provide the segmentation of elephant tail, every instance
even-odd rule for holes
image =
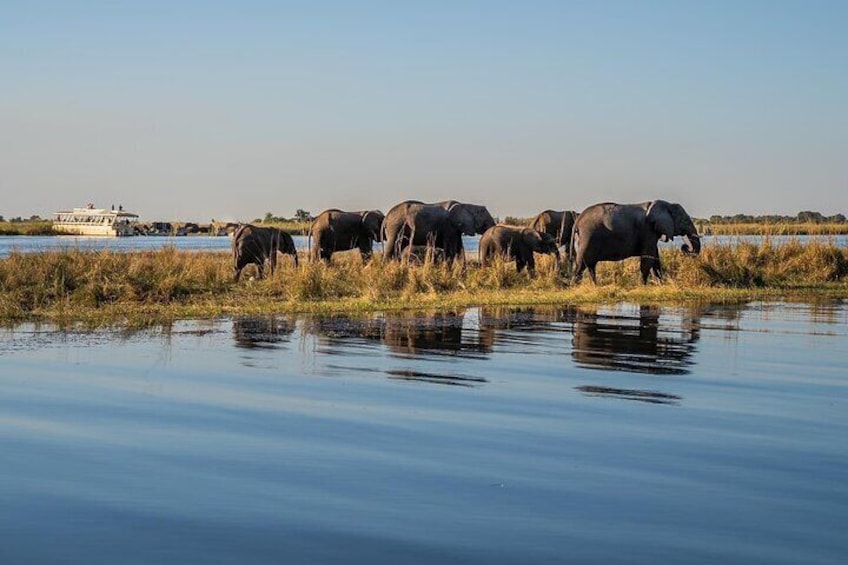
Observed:
[[[233,233],[232,247],[233,261],[234,267],[237,268],[240,251],[240,236],[245,224],[239,224]]]
[[[293,237],[289,235],[287,243],[290,247],[294,265],[297,268],[299,265],[298,254],[296,246]]]
[[[571,242],[570,247],[568,251],[568,263],[571,268],[574,268],[576,265],[576,257],[577,247],[579,243],[580,238],[579,229],[575,222],[571,235]]]
[[[291,255],[295,267],[298,267],[298,258],[297,249],[292,235],[283,231],[279,231],[278,247],[278,251],[282,253]]]
[[[307,242],[307,256],[309,260],[311,260],[312,254],[312,244],[313,234],[315,223],[317,219],[311,223],[309,230]]]

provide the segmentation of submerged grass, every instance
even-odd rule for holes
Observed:
[[[767,241],[761,244],[705,245],[698,257],[687,257],[675,250],[662,250],[666,279],[665,284],[640,285],[637,259],[598,265],[598,287],[587,280],[573,286],[565,266],[557,266],[550,257],[539,257],[536,276],[516,272],[515,265],[501,260],[485,268],[472,261],[449,266],[426,257],[419,263],[384,262],[379,256],[364,264],[356,253],[338,254],[331,265],[303,263],[296,268],[284,257],[274,275],[264,280],[251,280],[249,271],[239,284],[232,281],[231,256],[227,253],[187,252],[171,248],[131,253],[73,250],[13,254],[0,261],[0,319],[90,319],[114,320],[204,317],[242,313],[364,311],[492,305],[515,305],[628,301],[645,302],[721,301],[726,302],[792,296],[848,298],[848,251],[826,242],[771,244]]]

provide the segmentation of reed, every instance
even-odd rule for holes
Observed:
[[[816,235],[848,235],[848,223],[815,223],[811,222],[801,223],[786,222],[782,223],[718,223],[702,222],[698,224],[699,232],[715,235],[746,235],[769,236]]]
[[[51,221],[30,221],[16,222],[2,221],[0,224],[0,236],[25,236],[48,235],[57,235],[58,233],[53,229]]]
[[[375,310],[468,305],[600,302],[622,300],[676,301],[685,300],[742,300],[788,294],[848,298],[848,250],[826,241],[803,243],[797,240],[779,245],[771,243],[704,244],[700,256],[688,257],[673,249],[661,250],[667,279],[664,284],[640,285],[638,259],[599,265],[597,286],[586,279],[574,286],[567,265],[557,265],[550,256],[537,257],[537,274],[517,273],[514,264],[498,259],[486,268],[471,260],[448,265],[429,256],[410,262],[384,262],[379,255],[364,263],[356,252],[337,254],[331,264],[301,262],[299,268],[282,256],[275,274],[263,280],[252,280],[252,267],[248,268],[239,284],[232,280],[232,259],[228,253],[188,252],[171,249],[126,253],[107,251],[66,250],[24,254],[16,252],[0,261],[0,319],[155,316],[159,317],[210,316],[252,312],[292,311]]]

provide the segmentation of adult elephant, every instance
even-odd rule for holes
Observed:
[[[313,222],[310,229],[310,257],[312,261],[322,260],[329,261],[334,253],[358,248],[364,260],[371,258],[373,247],[373,241],[380,241],[381,228],[384,218],[382,211],[376,210],[349,212],[334,209],[329,209],[319,214]]]
[[[700,238],[694,223],[681,205],[660,200],[638,204],[599,203],[589,207],[580,214],[575,224],[572,236],[572,251],[575,261],[575,281],[579,280],[584,270],[588,269],[593,282],[597,283],[595,270],[598,261],[617,261],[632,257],[641,257],[641,271],[642,281],[645,285],[651,272],[661,281],[663,276],[658,249],[658,240],[667,241],[682,235],[686,240],[681,248],[684,253],[693,255],[700,253]]]
[[[470,210],[458,203],[446,209],[438,205],[424,204],[411,204],[407,207],[401,232],[408,235],[409,241],[434,249],[439,248],[443,250],[445,260],[450,263],[457,257],[464,260],[464,252],[461,240],[462,235],[473,235],[475,231],[475,220]],[[412,253],[412,245],[407,245],[407,256]]]
[[[557,242],[553,235],[530,228],[526,228],[504,225],[496,225],[485,232],[481,239],[479,247],[479,255],[482,266],[487,266],[497,256],[504,257],[507,261],[515,260],[517,269],[520,273],[526,266],[531,275],[535,273],[535,264],[534,253],[553,254],[558,262],[560,258]]]
[[[411,207],[421,205],[439,207],[447,211],[458,207],[471,217],[472,227],[463,233],[467,235],[482,234],[496,223],[485,206],[458,202],[454,200],[450,200],[429,204],[414,200],[407,200],[396,205],[387,213],[383,223],[382,238],[385,242],[385,254],[388,259],[393,259],[399,257],[401,249],[410,244],[410,232],[404,229],[407,223],[407,213]],[[426,235],[430,230],[418,230],[411,245],[423,245],[427,244]],[[461,238],[459,238],[457,254],[464,255]]]
[[[291,255],[295,266],[299,265],[297,253],[293,239],[288,233],[277,228],[265,228],[246,224],[238,227],[234,233],[232,246],[234,265],[234,279],[238,282],[242,270],[249,264],[257,265],[260,279],[264,277],[264,265],[267,260],[272,276],[276,267],[276,257],[278,252]]]
[[[565,247],[565,253],[567,256],[570,252],[571,234],[577,215],[575,211],[563,211],[545,210],[537,215],[533,220],[530,226],[531,228],[540,232],[546,233],[554,237],[558,247]]]

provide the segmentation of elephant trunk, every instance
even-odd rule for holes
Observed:
[[[684,236],[685,240],[684,244],[681,246],[681,250],[688,255],[698,255],[701,249],[700,237],[696,233],[692,233]]]

